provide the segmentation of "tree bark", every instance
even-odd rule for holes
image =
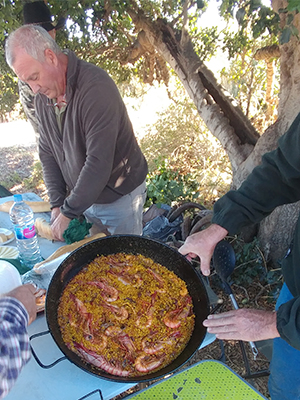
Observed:
[[[239,165],[244,162],[251,153],[259,137],[258,133],[230,95],[218,83],[212,72],[203,64],[194,50],[190,39],[185,32],[175,32],[170,25],[161,20],[153,21],[148,20],[137,7],[133,0],[130,2],[132,6],[127,10],[137,29],[144,32],[149,42],[170,66],[174,69],[197,108],[199,114],[209,129],[219,140],[227,153],[229,157],[234,175],[239,168]],[[180,40],[184,36],[184,40]]]
[[[186,32],[176,32],[172,26],[161,20],[153,21],[148,20],[133,0],[131,0],[128,12],[134,23],[137,31],[143,31],[149,43],[172,68],[177,74],[197,108],[199,114],[213,135],[218,138],[229,157],[231,163],[233,175],[232,189],[238,188],[255,167],[260,163],[263,154],[276,148],[278,139],[288,128],[300,110],[299,94],[300,90],[300,45],[296,37],[292,37],[289,43],[282,45],[279,49],[281,57],[281,88],[277,121],[266,130],[263,135],[259,135],[234,101],[217,82],[214,76],[199,59]],[[284,206],[277,209],[261,223],[258,234],[266,254],[270,256],[273,261],[283,256],[290,242],[297,215],[299,211],[299,203],[291,206]],[[286,5],[283,0],[273,0],[273,5],[275,10]],[[299,23],[300,15],[295,17],[295,23],[299,30]],[[281,14],[282,24],[285,25],[285,15]]]

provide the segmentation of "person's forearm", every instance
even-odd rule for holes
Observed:
[[[24,365],[28,362],[31,356],[29,342],[29,338],[27,332],[28,314],[22,303],[17,300],[10,297],[2,297],[0,300],[0,326],[1,344],[0,367],[0,399],[6,396],[15,382]]]

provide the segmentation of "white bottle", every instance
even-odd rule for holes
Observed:
[[[14,203],[10,210],[10,218],[14,228],[18,250],[19,250],[19,257],[21,264],[29,268],[33,268],[35,264],[42,261],[42,259],[34,224],[34,219],[33,212],[29,206],[24,202],[22,196],[22,195],[18,194],[14,196]]]

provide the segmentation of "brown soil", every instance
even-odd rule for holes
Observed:
[[[31,191],[37,194],[46,200],[48,195],[43,184],[28,190],[28,187],[24,184],[24,180],[31,177],[33,166],[38,159],[36,146],[26,147],[15,146],[7,148],[0,148],[0,168],[1,184],[3,185],[13,193],[22,193]],[[261,285],[260,280],[253,281],[246,287],[232,285],[238,304],[243,304],[246,296],[247,300],[247,307],[266,309],[273,309],[274,305],[267,296],[267,288]],[[234,371],[238,374],[242,376],[246,375],[246,370],[239,343],[234,341],[224,342],[225,353],[224,355],[226,364]],[[211,344],[195,353],[193,357],[184,367],[188,366],[202,360],[210,359],[219,360],[222,355],[220,343],[217,339]],[[247,342],[245,345],[251,373],[268,370],[269,363],[266,357],[260,352],[255,362],[252,353]],[[229,297],[222,290],[219,285],[216,285],[212,276],[210,279],[211,286],[223,303],[221,309],[217,312],[232,309]],[[247,381],[265,396],[269,398],[267,386],[268,377],[261,377],[253,379]],[[154,382],[140,384],[111,400],[119,400],[124,398],[130,394],[147,386]],[[14,181],[19,180],[17,184]]]

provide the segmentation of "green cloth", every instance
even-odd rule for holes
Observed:
[[[68,227],[63,234],[63,238],[64,238],[66,243],[69,244],[79,241],[85,238],[85,237],[89,232],[90,227],[91,228],[92,224],[87,222],[85,219],[72,219],[70,222]]]
[[[7,189],[4,186],[0,185],[0,196],[1,198],[4,197],[12,196],[14,194],[12,193]]]
[[[296,202],[300,200],[300,112],[287,132],[278,140],[278,148],[272,152],[267,153],[263,156],[261,164],[254,169],[238,190],[232,190],[215,203],[212,222],[225,228],[231,235],[239,233],[242,228],[259,222],[273,211],[277,206]],[[286,303],[282,304],[277,312],[277,328],[282,339],[286,340],[293,347],[300,350],[300,218],[298,218],[294,233],[293,243],[287,256],[282,259],[281,266],[285,282],[294,298]]]
[[[3,260],[8,262],[15,266],[21,275],[25,274],[26,272],[30,271],[30,268],[27,267],[22,265],[19,260],[20,259],[12,259],[0,258],[0,260]]]

